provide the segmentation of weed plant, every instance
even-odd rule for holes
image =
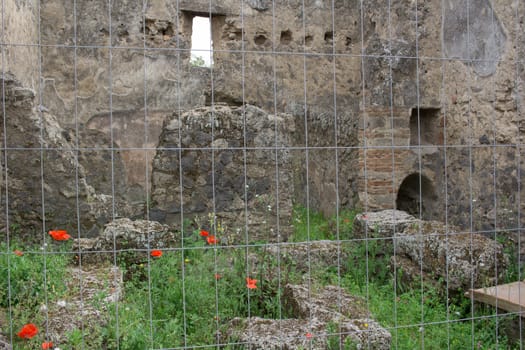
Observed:
[[[295,316],[281,306],[280,298],[285,283],[301,283],[304,276],[292,266],[283,263],[263,244],[248,247],[208,244],[197,231],[186,229],[183,248],[163,250],[160,258],[149,257],[137,259],[127,256],[119,261],[127,276],[121,300],[117,303],[99,307],[108,322],[89,330],[69,332],[67,344],[60,344],[60,349],[80,349],[84,347],[104,349],[157,349],[170,347],[212,347],[233,341],[228,337],[232,319],[257,316],[272,319],[283,319]],[[338,217],[326,218],[317,213],[309,213],[305,208],[296,208],[294,212],[294,234],[289,241],[338,240],[345,257],[340,266],[311,266],[312,288],[318,288],[328,284],[339,285],[353,295],[362,297],[372,318],[392,333],[392,349],[515,349],[521,345],[510,343],[501,328],[502,321],[513,317],[495,317],[495,309],[487,306],[477,306],[472,312],[470,299],[460,294],[448,299],[434,288],[425,284],[415,285],[401,285],[401,272],[394,276],[390,267],[391,241],[355,240],[352,233],[352,225],[355,215],[352,211],[342,211]],[[22,245],[10,246],[10,253],[3,243],[0,258],[0,305],[11,322],[11,327],[3,326],[2,332],[10,334],[29,321],[45,323],[45,313],[41,313],[40,306],[63,296],[65,292],[66,267],[69,261],[65,254],[43,254],[35,247],[35,254],[13,255],[13,249],[23,249]],[[332,323],[328,326],[327,349],[357,349],[359,345],[338,334],[338,324]],[[43,340],[39,335],[28,342],[16,340],[15,349],[36,349]],[[257,289],[247,289],[246,277],[257,279]],[[232,345],[221,349],[243,349]]]
[[[69,256],[65,253],[67,247],[53,244],[45,247],[34,246],[26,247],[19,243],[12,244],[9,248],[3,241],[0,245],[0,313],[4,315],[3,319],[7,319],[11,322],[0,322],[0,331],[9,338],[13,335],[15,349],[35,349],[40,348],[41,343],[45,341],[45,335],[41,332],[32,339],[21,341],[17,338],[16,334],[26,323],[45,324],[46,312],[44,306],[64,297],[66,293],[66,267],[69,263]]]

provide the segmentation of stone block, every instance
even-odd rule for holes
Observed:
[[[229,333],[223,336],[225,343],[231,338],[248,345],[249,349],[269,349],[274,350],[281,349],[286,345],[286,349],[297,350],[306,348],[318,350],[327,349],[329,337],[336,337],[341,344],[352,343],[358,348],[364,348],[380,350],[390,349],[391,334],[374,320],[369,317],[364,299],[350,295],[342,288],[335,286],[327,286],[318,291],[310,290],[307,285],[296,285],[286,284],[281,300],[282,304],[293,317],[280,320],[265,319],[254,317],[246,319],[236,318],[230,322]],[[332,334],[334,330],[330,327],[336,327],[335,332],[341,333],[340,337]]]
[[[414,216],[410,215],[403,211],[391,209],[375,212],[367,212],[356,215],[354,222],[354,234],[356,238],[363,238],[367,237],[372,238],[380,238],[393,237],[397,234],[403,231],[409,226],[417,224],[418,220]]]
[[[401,231],[396,233],[395,245],[397,253],[407,257],[435,280],[441,280],[445,282],[450,290],[477,288],[494,285],[503,277],[508,265],[508,259],[504,252],[501,244],[480,234],[464,232],[453,226],[446,227],[443,223],[435,221],[418,221],[407,226]]]

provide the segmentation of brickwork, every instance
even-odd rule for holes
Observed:
[[[416,170],[417,155],[408,148],[410,141],[410,130],[409,125],[411,112],[410,108],[370,107],[360,112],[359,135],[359,180],[358,184],[360,200],[367,210],[394,209],[397,193],[400,185],[404,178]]]

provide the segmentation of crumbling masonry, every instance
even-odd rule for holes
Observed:
[[[228,106],[233,112],[224,118],[241,120],[253,110],[272,124],[261,124],[271,139],[260,163],[246,170],[257,178],[272,179],[266,186],[255,180],[261,195],[266,195],[273,206],[301,203],[330,214],[341,208],[360,206],[370,210],[398,208],[427,219],[444,219],[466,229],[516,229],[524,193],[517,188],[524,170],[521,159],[523,90],[520,82],[525,79],[523,22],[514,17],[525,12],[523,2],[478,0],[441,1],[400,2],[366,1],[340,0],[332,1],[305,0],[272,1],[155,1],[142,8],[142,2],[112,1],[112,9],[105,0],[77,1],[75,14],[72,1],[52,0],[41,3],[40,20],[40,44],[42,80],[33,82],[37,100],[32,113],[39,114],[36,106],[42,104],[71,138],[85,145],[86,177],[96,192],[129,203],[134,217],[144,216],[143,205],[147,201],[154,219],[178,221],[175,214],[181,210],[190,215],[206,215],[212,208],[209,203],[199,206],[181,205],[180,199],[165,197],[162,185],[181,180],[182,187],[200,176],[173,169],[173,177],[160,166],[168,149],[185,152],[184,128],[174,129],[168,146],[166,134],[174,122],[164,122],[191,113],[202,119]],[[217,200],[215,208],[236,219],[252,195],[241,188],[250,185],[242,178],[222,178],[238,168],[246,155],[236,154],[225,160],[225,171],[218,175],[222,184],[241,183],[230,208],[222,202],[225,193],[209,197],[212,166],[190,171],[205,171],[198,186],[190,187],[196,198]],[[209,68],[190,65],[192,18],[198,15],[210,18],[213,43],[213,66]],[[75,229],[76,206],[71,206],[59,215],[46,215],[47,226],[70,226]],[[220,143],[219,138],[199,140],[200,151],[210,158],[214,147],[243,147],[246,135],[238,133],[240,144]],[[18,168],[22,166],[13,151],[8,158],[9,191],[16,192]],[[56,212],[61,193],[46,198],[45,211]],[[84,136],[93,128],[107,135],[95,144]],[[99,157],[99,172],[89,172],[89,156]],[[27,209],[12,201],[8,212],[15,215]],[[276,154],[285,150],[291,154],[275,168]],[[279,170],[287,172],[286,185],[277,187]],[[81,234],[98,234],[90,225],[104,225],[91,222]],[[288,211],[284,210],[279,222],[286,223]],[[6,61],[5,70],[12,70],[12,62]],[[14,54],[18,48],[10,46],[5,49]],[[36,226],[44,213],[34,216]],[[24,82],[32,81],[24,76],[15,77]],[[238,129],[222,130],[237,135]],[[40,194],[41,186],[34,186],[35,193]],[[74,164],[66,171],[74,175]],[[27,37],[30,44],[39,38]]]

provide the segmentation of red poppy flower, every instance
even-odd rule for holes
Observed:
[[[256,285],[257,281],[256,279],[252,279],[248,277],[246,279],[246,284],[247,288],[252,289],[256,289],[257,287]]]
[[[222,277],[220,274],[216,273],[215,275],[215,279],[218,280]]]
[[[216,236],[211,235],[206,238],[208,244],[212,245],[217,244],[219,240],[215,237]]]
[[[162,256],[162,254],[163,254],[161,250],[152,250],[151,252],[151,256],[153,257],[157,257],[157,258]]]
[[[67,232],[66,230],[52,230],[48,232],[52,237],[54,240],[61,241],[67,240],[71,238],[71,237]]]
[[[17,333],[18,337],[25,339],[29,339],[33,337],[38,333],[38,329],[34,324],[30,323],[25,325],[24,325],[21,330]]]
[[[209,232],[204,230],[201,230],[200,232],[200,236],[204,237],[208,237],[209,236]]]
[[[22,251],[18,250],[14,250],[13,253],[18,256],[23,256],[24,254]]]
[[[305,336],[306,336],[307,339],[311,339],[313,337],[312,333],[308,332],[307,332]]]
[[[51,342],[43,342],[42,345],[42,349],[52,349],[53,345],[53,343]]]

